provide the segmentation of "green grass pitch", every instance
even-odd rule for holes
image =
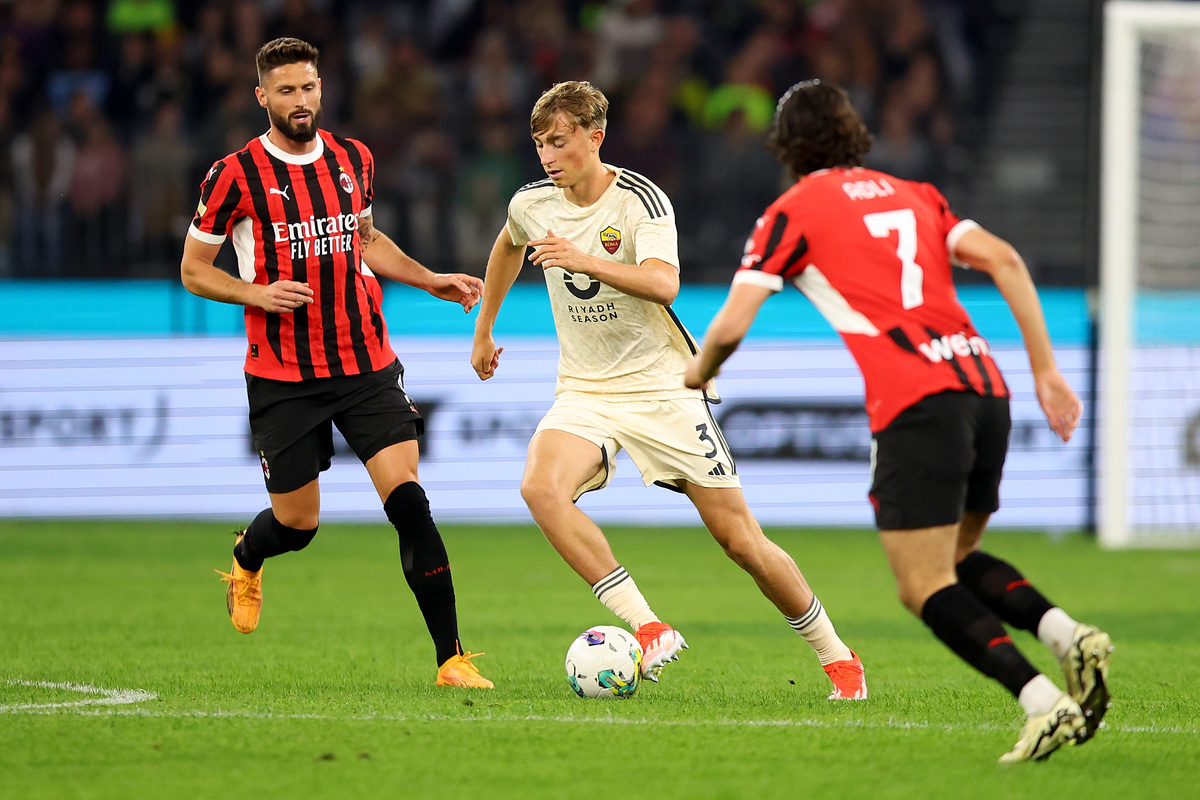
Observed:
[[[573,637],[590,624],[617,624],[532,527],[444,527],[456,579],[462,636],[496,690],[437,689],[432,647],[400,570],[394,536],[386,526],[326,525],[307,551],[274,559],[265,568],[263,620],[254,635],[239,635],[228,622],[216,567],[228,570],[232,537],[221,523],[79,522],[0,520],[0,798],[466,798],[1001,798],[1195,798],[1200,788],[1200,552],[1102,552],[1084,537],[993,532],[987,542],[1072,613],[1107,628],[1115,643],[1111,680],[1116,699],[1105,730],[1083,747],[1063,749],[1045,763],[1002,768],[995,761],[1017,739],[1020,709],[1002,689],[964,666],[899,606],[875,534],[863,531],[768,531],[804,569],[843,637],[866,662],[870,700],[832,703],[817,659],[702,529],[613,528],[609,533],[615,550],[659,614],[686,634],[692,649],[628,701],[584,701],[571,694],[563,675],[562,658]],[[1061,685],[1056,666],[1034,638],[1021,632],[1013,640]]]

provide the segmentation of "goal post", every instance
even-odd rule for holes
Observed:
[[[1141,2],[1110,0],[1104,8],[1100,169],[1100,318],[1099,499],[1098,530],[1100,545],[1112,548],[1151,546],[1200,546],[1200,4],[1188,2]]]

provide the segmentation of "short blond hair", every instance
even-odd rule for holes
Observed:
[[[604,131],[607,123],[608,100],[602,92],[587,81],[564,81],[556,84],[544,92],[534,105],[530,120],[531,135],[536,135],[549,129],[553,124],[555,116],[561,111],[566,113],[573,121],[576,126]]]

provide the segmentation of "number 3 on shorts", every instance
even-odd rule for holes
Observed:
[[[699,440],[703,443],[707,443],[712,449],[708,452],[704,454],[703,458],[712,458],[716,456],[718,449],[715,442],[709,434],[707,424],[700,424],[695,427],[699,434]]]

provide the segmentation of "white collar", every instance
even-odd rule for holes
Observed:
[[[314,163],[324,154],[324,141],[319,131],[315,140],[317,145],[311,152],[301,155],[294,155],[286,152],[271,142],[268,136],[269,131],[258,138],[269,154],[289,164],[302,165]]]

